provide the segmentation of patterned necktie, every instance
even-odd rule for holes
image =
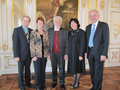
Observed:
[[[93,28],[92,28],[89,40],[89,46],[90,48],[93,47],[93,39],[95,31],[95,24],[93,24]]]
[[[27,32],[27,27],[25,30],[25,35],[27,39],[27,42],[29,42],[29,36]]]

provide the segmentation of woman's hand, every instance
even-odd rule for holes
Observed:
[[[47,60],[50,60],[50,56],[49,57],[48,55]]]
[[[32,59],[33,61],[37,61],[39,59],[37,57],[33,57]]]
[[[64,60],[68,60],[68,55],[64,55]]]
[[[80,61],[83,60],[83,57],[79,56],[79,59]]]

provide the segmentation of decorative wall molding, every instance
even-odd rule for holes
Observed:
[[[2,0],[3,4],[7,3],[6,2],[6,0]]]
[[[27,0],[28,4],[30,5],[32,2],[32,0]]]
[[[13,56],[4,56],[5,64],[5,69],[14,67],[18,66],[17,62],[15,61],[14,60]]]
[[[120,0],[116,0],[113,2],[118,3],[120,4]]]
[[[103,0],[100,2],[100,6],[101,10],[103,10],[105,5],[105,2]]]
[[[118,51],[116,52],[112,51],[112,58],[110,59],[118,59]]]
[[[116,22],[114,20],[113,29],[115,31],[112,32],[115,38],[116,40],[117,38],[120,33],[120,23],[118,22],[114,23]]]
[[[7,49],[8,51],[8,45],[6,45],[6,41],[5,40],[3,47],[2,45],[2,50],[6,51]]]
[[[120,8],[120,0],[112,0],[111,6],[113,7],[111,8]]]
[[[86,7],[86,0],[81,0],[81,2],[83,9]]]
[[[113,64],[113,65],[117,63],[118,65],[120,62],[120,58],[119,60],[120,56],[120,49],[118,49],[112,48],[114,49],[110,48],[109,52],[110,50],[109,55],[108,64]]]

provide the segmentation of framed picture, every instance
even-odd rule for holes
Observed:
[[[69,22],[71,18],[78,18],[78,0],[36,0],[36,19],[39,17],[43,17],[45,22],[44,29],[44,30],[48,30],[48,29],[53,27],[53,18],[56,16],[61,16],[63,20],[62,23],[62,27],[68,29],[66,30],[70,30],[69,26]]]

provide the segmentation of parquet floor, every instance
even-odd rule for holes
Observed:
[[[104,68],[103,81],[102,90],[120,90],[120,67],[112,67],[108,68]],[[4,75],[0,76],[0,90],[20,90],[18,86],[18,75]],[[75,90],[88,90],[92,87],[91,82],[90,75],[82,75],[80,81],[80,85],[78,89]],[[46,90],[61,90],[59,83],[54,89],[51,89],[52,80],[51,78],[47,78],[46,81]],[[72,83],[73,78],[71,77],[73,76],[68,76],[70,77],[66,77],[65,79],[65,83],[66,89],[64,90],[74,90],[68,86]],[[36,89],[32,89],[30,88],[26,87],[25,86],[26,90],[34,90]],[[30,83],[35,84],[35,81],[33,80],[30,81],[32,82]]]

